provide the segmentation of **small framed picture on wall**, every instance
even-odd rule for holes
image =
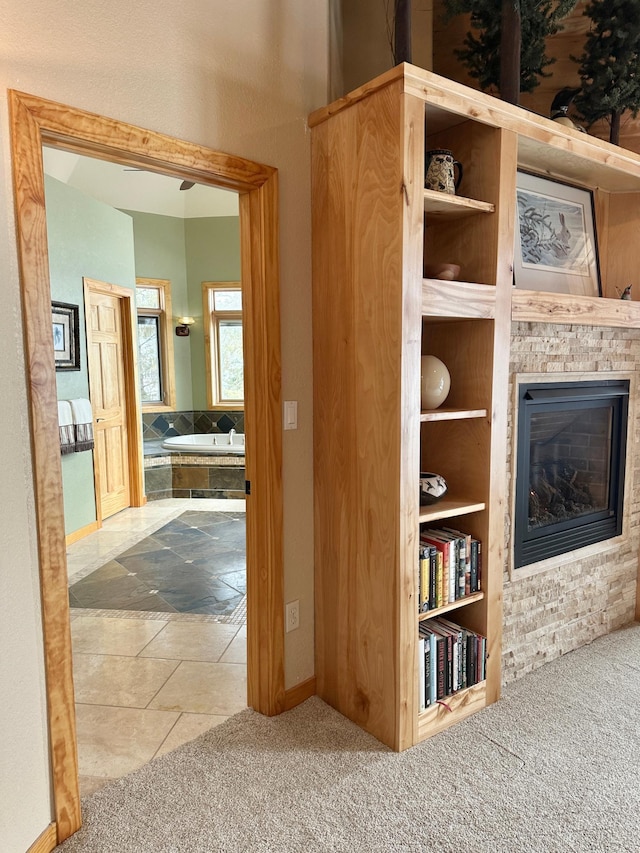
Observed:
[[[52,317],[53,343],[55,366],[56,371],[71,370],[80,370],[79,307],[76,305],[59,302],[52,302]]]

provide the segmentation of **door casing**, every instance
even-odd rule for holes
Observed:
[[[9,96],[14,191],[34,476],[34,489],[41,592],[50,755],[55,819],[58,844],[81,826],[62,490],[53,352],[42,146],[46,145],[239,192],[243,300],[245,323],[245,393],[246,475],[252,486],[247,501],[247,662],[248,704],[261,714],[274,715],[285,709],[281,393],[277,171],[273,168],[11,89]]]

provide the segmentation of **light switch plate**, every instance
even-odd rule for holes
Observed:
[[[297,401],[284,401],[284,429],[287,430],[297,429]]]

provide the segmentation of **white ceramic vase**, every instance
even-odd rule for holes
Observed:
[[[422,409],[434,409],[443,404],[449,394],[450,386],[450,374],[445,364],[435,356],[424,355],[421,361],[421,401]]]

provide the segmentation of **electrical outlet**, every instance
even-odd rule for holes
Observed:
[[[299,599],[291,602],[286,605],[286,633],[290,632],[299,628]]]

